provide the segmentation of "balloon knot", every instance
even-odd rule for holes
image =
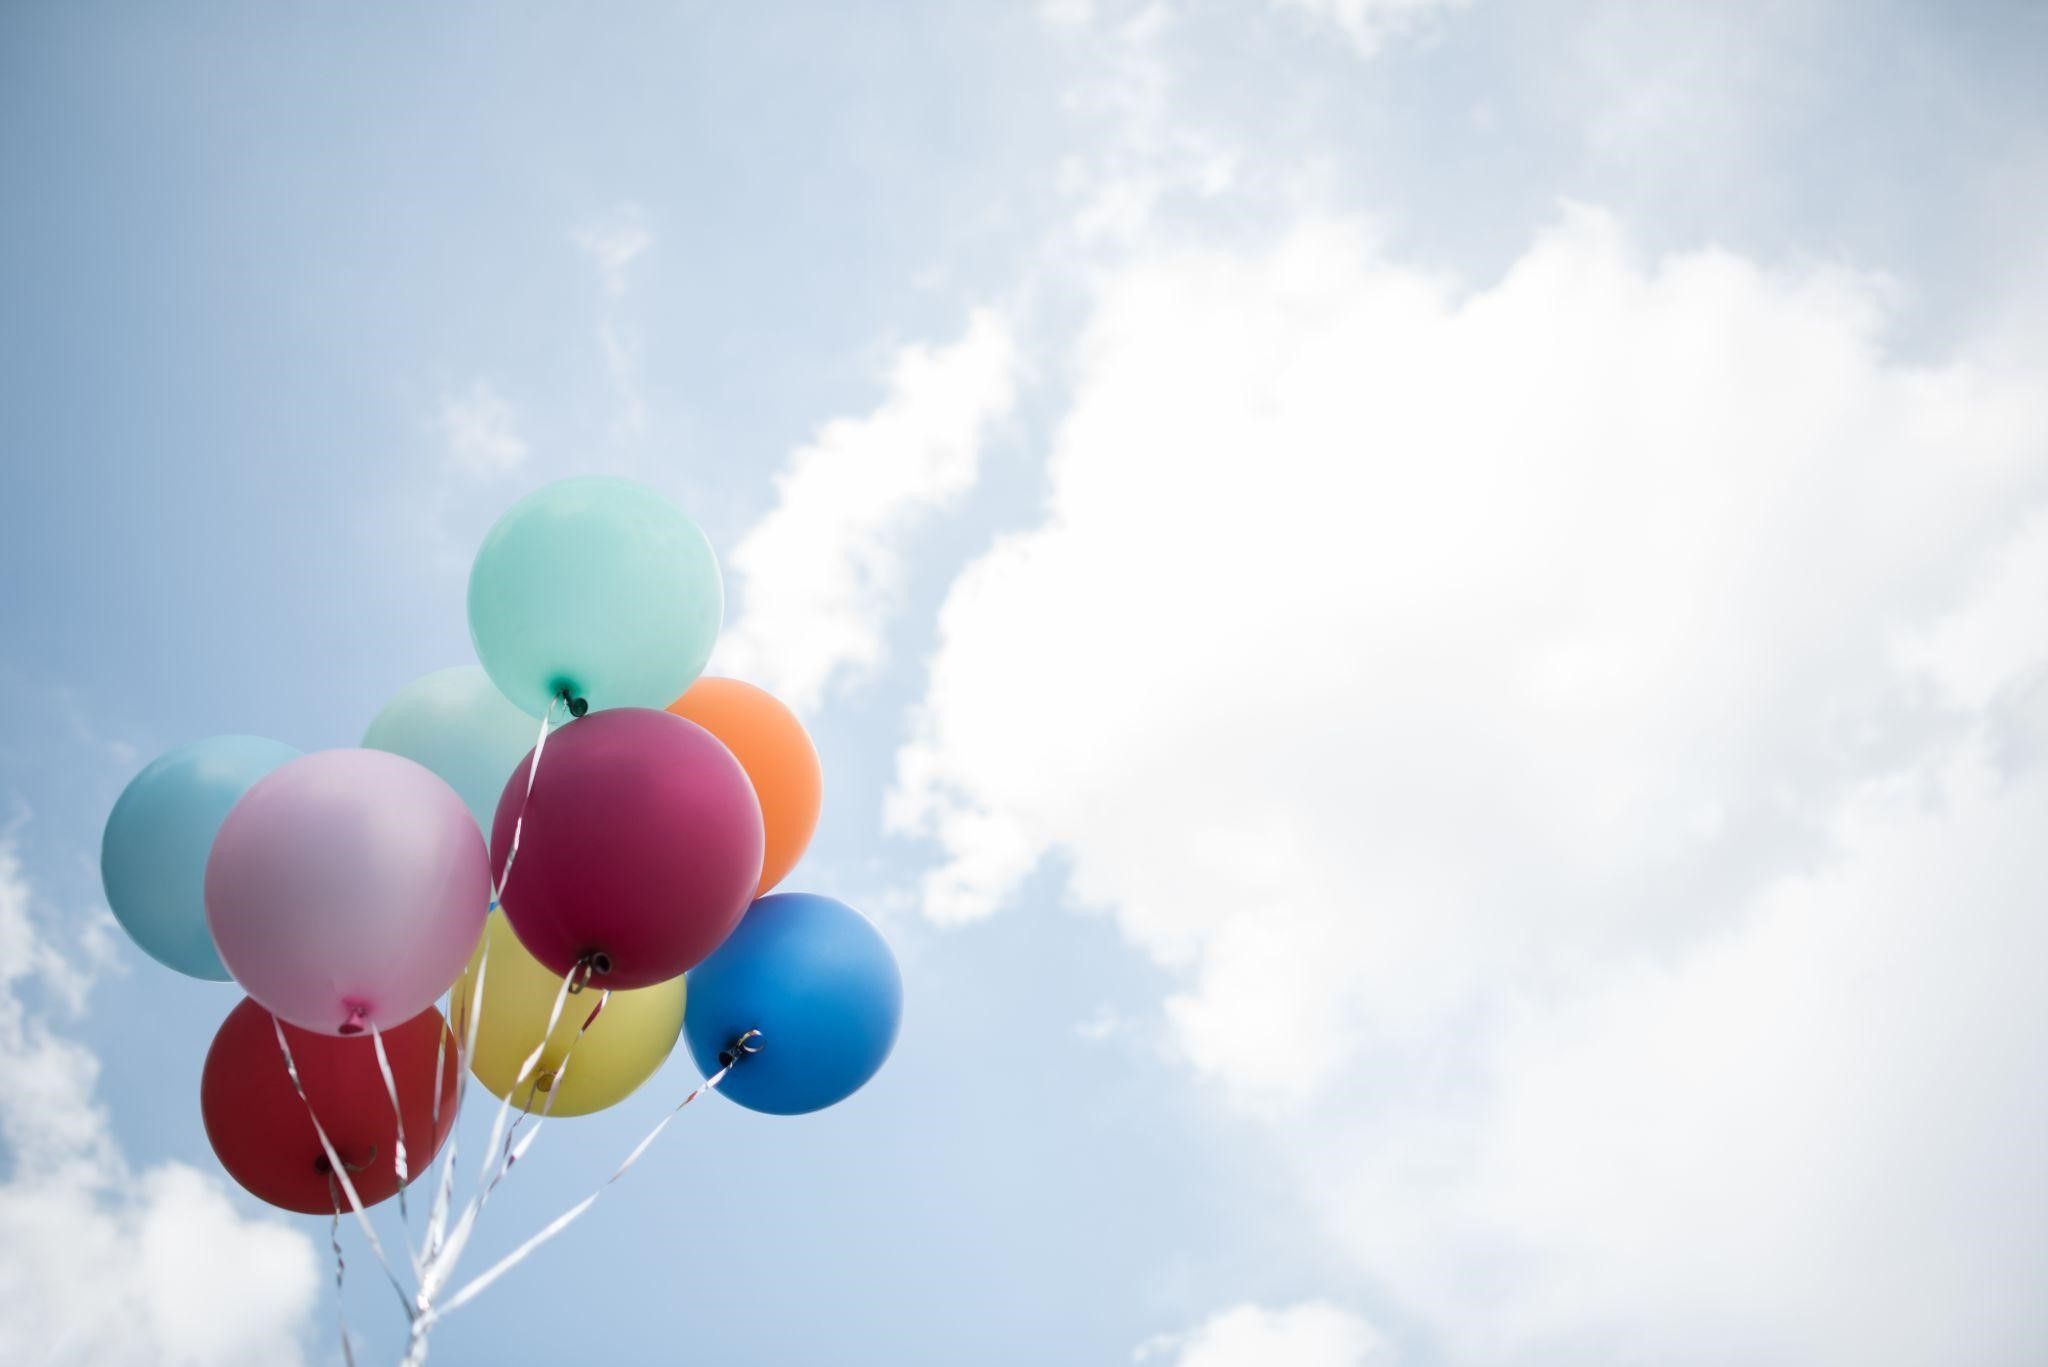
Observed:
[[[349,1173],[357,1173],[362,1171],[375,1161],[377,1150],[376,1146],[372,1145],[367,1156],[359,1161],[342,1160],[342,1166]],[[331,1177],[334,1171],[333,1164],[323,1152],[315,1157],[313,1166],[317,1173]]]
[[[612,962],[607,954],[601,951],[594,950],[586,953],[577,960],[567,976],[567,992],[572,995],[581,993],[595,976],[609,974],[612,969]]]
[[[718,1055],[721,1068],[730,1068],[747,1056],[759,1052],[762,1047],[762,1035],[758,1029],[749,1029],[736,1038],[728,1047]]]
[[[351,1036],[363,1033],[369,1012],[368,1005],[358,1002],[346,1002],[348,1013],[344,1021],[338,1028],[337,1033],[344,1036]]]
[[[572,719],[584,717],[587,713],[589,705],[587,700],[575,693],[570,685],[562,684],[557,687],[556,697],[564,703]]]

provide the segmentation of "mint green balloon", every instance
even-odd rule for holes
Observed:
[[[469,665],[440,670],[403,687],[381,710],[363,735],[362,748],[384,750],[416,761],[443,779],[464,801],[488,838],[502,790],[538,737],[535,719],[507,700],[480,666]]]
[[[716,559],[703,533],[679,508],[652,490],[624,479],[588,475],[545,486],[512,506],[489,531],[480,549],[469,580],[468,613],[474,646],[486,672],[506,697],[537,718],[563,690],[592,708],[667,707],[702,673],[722,620],[723,590]]]

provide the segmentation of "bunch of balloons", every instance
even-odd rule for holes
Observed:
[[[660,1069],[681,1037],[700,1072],[739,1105],[776,1115],[810,1112],[847,1098],[879,1070],[897,1036],[902,988],[892,953],[871,923],[841,902],[811,893],[772,893],[809,845],[823,796],[818,756],[798,719],[770,694],[739,680],[702,677],[724,612],[719,566],[701,530],[671,502],[629,481],[587,476],[543,487],[511,508],[486,535],[469,579],[468,621],[480,666],[447,669],[406,686],[373,718],[359,748],[301,754],[278,742],[231,735],[191,743],[150,763],[118,798],[105,827],[101,871],[118,922],[156,960],[196,978],[235,981],[247,995],[222,1024],[205,1063],[200,1100],[207,1133],[224,1169],[258,1198],[292,1211],[339,1215],[338,1177],[362,1206],[396,1194],[442,1147],[457,1113],[457,1057],[504,1104],[564,1117],[616,1105]],[[591,992],[598,1009],[562,1009],[576,992]]]

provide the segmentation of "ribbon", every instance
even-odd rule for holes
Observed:
[[[521,800],[505,862],[492,888],[492,910],[499,906],[517,854],[525,817],[557,702],[568,700],[566,688],[552,700],[542,719],[531,762],[528,766],[528,780]]]
[[[374,1021],[369,1026],[375,1054],[393,1111],[395,1126],[395,1137],[393,1163],[398,1185],[397,1195],[409,1251],[415,1264],[418,1260],[417,1253],[412,1251],[408,1212],[406,1206],[406,1189],[409,1179],[403,1114],[394,1076],[380,1031]]]
[[[414,1306],[391,1266],[350,1177],[348,1168],[335,1150],[306,1093],[280,1021],[273,1015],[273,1027],[291,1084],[304,1105],[329,1165],[330,1180],[338,1180],[368,1244],[378,1261],[410,1320],[416,1317]]]
[[[464,1033],[458,1051],[459,1082],[455,1116],[442,1160],[441,1179],[417,1266],[419,1280],[414,1338],[406,1359],[407,1367],[425,1360],[424,1320],[469,1238],[488,1191],[484,1184],[491,1167],[491,1157],[502,1141],[510,1097],[536,1065],[558,1020],[570,985],[566,977],[539,1043],[525,1061],[497,1113],[478,1178],[478,1192],[464,1206],[450,1230],[447,1223],[450,1213],[457,1146],[454,1138],[469,1085],[468,1061],[474,1054],[489,954],[487,935],[464,1015]],[[558,703],[568,703],[573,715],[575,708],[565,690],[551,701],[541,722],[506,857],[492,885],[490,911],[499,909],[520,845],[525,817]]]
[[[330,1245],[335,1261],[336,1310],[338,1327],[345,1367],[356,1367],[348,1328],[344,1296],[345,1260],[338,1236],[341,1212],[341,1197],[331,1172],[326,1176],[333,1210],[330,1227]]]
[[[733,1069],[749,1055],[760,1051],[760,1031],[751,1029],[740,1036],[724,1054],[732,1059],[687,1095],[650,1130],[600,1186],[452,1295],[444,1304],[427,1311],[425,1317],[430,1325],[466,1304],[584,1214],[608,1188],[626,1174],[680,1112],[702,1094],[716,1089]]]
[[[742,1058],[761,1049],[759,1030],[747,1030],[720,1056],[721,1067],[663,1116],[598,1188],[457,1291],[443,1304],[436,1304],[491,1194],[533,1143],[548,1118],[578,1045],[609,1002],[610,989],[603,990],[565,1048],[537,1117],[531,1101],[538,1084],[527,1086],[519,1118],[507,1126],[512,1100],[533,1075],[562,1016],[568,996],[584,990],[595,968],[591,960],[580,962],[562,979],[538,1045],[526,1056],[499,1106],[478,1172],[476,1191],[448,1228],[457,1150],[456,1135],[468,1087],[469,1061],[474,1054],[489,953],[487,936],[462,1016],[464,1028],[457,1041],[458,1089],[447,1142],[439,1158],[441,1173],[422,1244],[413,1250],[405,1196],[409,1176],[400,1099],[381,1035],[373,1022],[369,1027],[397,1129],[393,1159],[401,1210],[418,1287],[408,1299],[380,1244],[348,1176],[305,1096],[281,1026],[276,1032],[286,1066],[364,1234],[408,1315],[410,1330],[403,1367],[419,1367],[427,1358],[429,1332],[442,1317],[466,1304],[576,1220],[638,1161],[675,1117],[702,1094],[716,1089]],[[504,863],[492,885],[490,911],[499,909],[519,848],[527,809],[557,702],[567,702],[572,716],[583,712],[565,690],[550,705],[541,724]],[[433,1117],[438,1135],[447,1037],[437,1039]],[[330,1237],[337,1264],[337,1298],[341,1290],[344,1265],[338,1238],[340,1204],[337,1198]],[[343,1314],[343,1351],[348,1367],[355,1367]],[[518,1132],[529,1115],[535,1124],[522,1135]]]

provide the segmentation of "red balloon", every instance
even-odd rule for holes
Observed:
[[[226,1018],[210,1048],[202,1076],[201,1104],[206,1133],[223,1167],[250,1193],[276,1207],[311,1214],[331,1214],[333,1194],[348,1208],[338,1181],[330,1194],[327,1160],[304,1103],[293,1087],[275,1037],[272,1014],[247,997]],[[287,1023],[283,1028],[307,1096],[365,1206],[386,1200],[399,1189],[394,1164],[397,1127],[372,1040],[367,1035],[346,1037],[310,1032]],[[431,1007],[382,1034],[403,1116],[409,1174],[417,1178],[437,1154],[452,1124],[458,1072],[452,1035],[443,1062],[439,1126],[434,1123],[434,1082],[438,1041],[445,1027],[440,1011]]]
[[[763,862],[764,832],[759,802],[743,767],[722,743],[695,723],[658,709],[618,708],[596,712],[566,725],[547,739],[530,796],[527,791],[530,754],[506,785],[495,816],[491,845],[493,871],[504,871],[515,824],[525,810],[519,848],[502,891],[502,908],[520,941],[548,970],[565,976],[587,959],[594,967],[593,985],[611,989],[639,988],[670,980],[709,956],[736,926],[753,896]]]

